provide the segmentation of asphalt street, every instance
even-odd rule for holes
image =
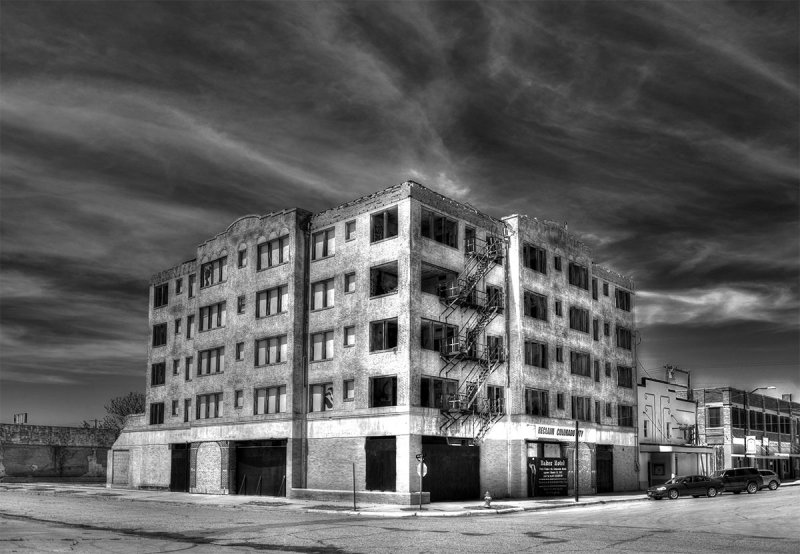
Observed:
[[[215,506],[169,502],[128,501],[112,496],[79,497],[70,493],[42,495],[11,489],[0,493],[0,552],[246,552],[250,551],[343,553],[422,552],[556,552],[604,550],[638,552],[800,552],[800,531],[797,506],[800,501],[800,486],[748,495],[723,494],[713,499],[707,498],[630,502],[474,517],[416,517],[396,518],[324,513],[311,513],[268,502],[258,505]]]

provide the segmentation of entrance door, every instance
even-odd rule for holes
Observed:
[[[236,443],[236,493],[241,495],[286,496],[286,485],[285,481],[286,469],[287,440],[264,440],[262,441],[242,441]]]
[[[481,494],[480,487],[479,462],[480,446],[468,446],[468,441],[461,441],[457,447],[455,442],[448,444],[445,437],[424,437],[422,439],[422,447],[426,458],[427,474],[423,479],[423,491],[429,491],[431,502],[458,500],[478,500]]]
[[[366,461],[366,489],[378,491],[396,491],[396,437],[391,437],[366,437],[365,445]]]
[[[613,446],[609,445],[597,445],[596,450],[596,466],[597,488],[597,493],[613,492]]]
[[[190,456],[190,444],[171,444],[171,468],[170,491],[179,492],[189,492]]]

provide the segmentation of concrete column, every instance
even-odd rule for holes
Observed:
[[[404,492],[419,491],[419,486],[418,477],[416,471],[416,460],[415,455],[421,451],[421,439],[418,435],[415,444],[416,451],[412,448],[411,435],[396,435],[396,492]]]

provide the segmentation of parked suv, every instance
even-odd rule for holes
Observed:
[[[731,492],[738,494],[745,490],[750,494],[754,494],[763,487],[763,479],[758,469],[751,467],[745,467],[743,468],[730,468],[715,472],[713,477],[721,480],[724,487],[724,492]]]
[[[768,488],[771,490],[776,490],[780,486],[781,482],[780,478],[778,477],[776,473],[770,470],[759,470],[763,480],[762,488]]]

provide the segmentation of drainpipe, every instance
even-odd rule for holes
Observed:
[[[302,235],[304,239],[303,249],[303,275],[302,284],[303,290],[302,348],[301,353],[302,373],[302,398],[300,403],[301,411],[300,417],[302,422],[301,429],[301,452],[302,484],[303,488],[307,488],[307,473],[308,469],[307,462],[308,450],[307,446],[308,426],[307,414],[308,410],[308,386],[309,364],[308,357],[309,339],[309,308],[310,262],[308,254],[311,230],[311,216],[303,227]]]

